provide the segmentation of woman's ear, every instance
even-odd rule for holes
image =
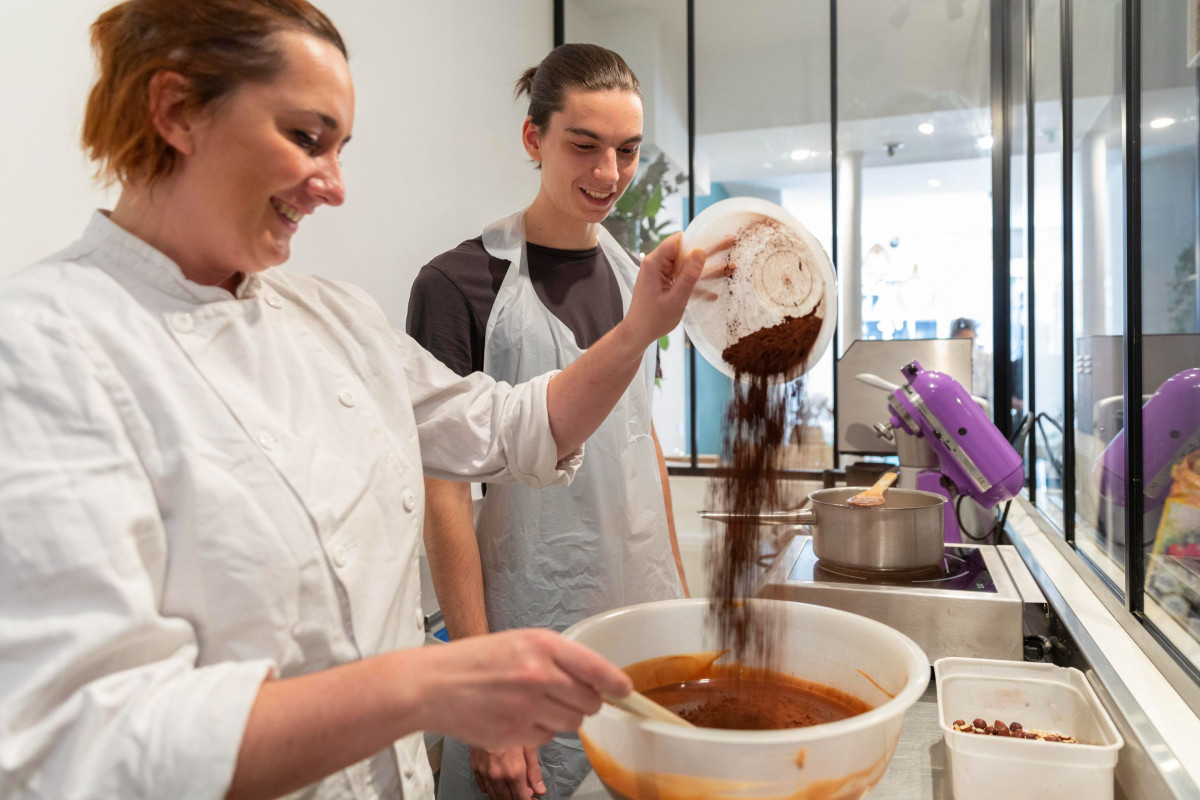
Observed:
[[[170,71],[160,71],[152,77],[149,84],[149,104],[151,119],[160,136],[179,153],[189,155],[194,152],[195,142],[189,103],[190,92],[188,80],[178,73]]]
[[[540,133],[537,127],[532,121],[532,117],[527,117],[523,123],[522,134],[522,139],[525,150],[531,159],[539,163],[542,161],[542,156],[540,144]]]

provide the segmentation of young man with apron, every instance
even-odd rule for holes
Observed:
[[[636,171],[641,129],[641,103],[631,71],[632,89],[618,81],[628,69],[616,54],[588,45],[564,45],[517,85],[531,96],[530,119],[526,121],[525,146],[542,168],[542,187],[531,208],[489,225],[480,236],[431,261],[414,285],[409,312],[408,332],[451,367],[461,372],[479,369],[510,384],[572,363],[627,310],[639,266],[600,224]],[[452,638],[531,625],[561,630],[593,614],[630,604],[683,596],[682,572],[670,519],[665,469],[652,427],[650,408],[657,354],[653,347],[644,355],[642,371],[586,446],[584,462],[571,486],[535,491],[489,484],[473,528],[469,495],[461,485],[429,481],[426,542],[436,588]],[[447,740],[443,751],[439,795],[444,800],[476,797],[523,798],[536,794],[567,800],[589,769],[576,733],[560,731],[551,743],[535,751],[472,751],[459,741]],[[594,90],[598,58],[618,74],[614,88]],[[548,114],[537,104],[558,89]]]

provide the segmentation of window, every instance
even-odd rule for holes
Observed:
[[[943,3],[859,0],[624,0],[557,0],[568,40],[596,41],[624,53],[647,87],[646,162],[661,155],[688,177],[664,208],[676,229],[708,204],[729,195],[761,195],[793,211],[836,259],[841,297],[838,358],[857,340],[914,341],[972,331],[972,367],[959,378],[991,401],[995,422],[1025,447],[1029,499],[1079,557],[1080,569],[1092,570],[1195,680],[1200,681],[1200,169],[1198,63],[1187,33],[1198,25],[1188,0],[959,0]],[[664,445],[685,472],[716,457],[729,380],[696,359],[676,331],[667,347],[655,418]],[[812,415],[806,433],[820,454],[804,467],[827,467],[870,448],[851,441],[819,397],[849,409],[832,352],[807,378]]]

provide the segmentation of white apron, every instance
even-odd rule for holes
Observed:
[[[476,527],[482,564],[487,615],[492,632],[520,627],[546,627],[560,631],[589,616],[625,605],[683,596],[670,541],[658,463],[651,431],[651,401],[657,349],[648,347],[640,371],[608,417],[586,443],[584,460],[571,485],[540,490],[489,484]],[[582,355],[571,330],[541,303],[531,282],[525,245],[524,211],[486,227],[482,243],[491,256],[511,263],[490,314],[485,339],[484,372],[496,379],[515,384],[569,365]],[[570,731],[538,750],[549,799],[568,800],[589,768],[577,735]],[[475,787],[465,744],[446,740],[438,797],[447,800],[484,797]],[[628,308],[639,267],[602,227],[598,244],[618,279],[624,310]]]

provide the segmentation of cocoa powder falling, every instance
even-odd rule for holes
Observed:
[[[807,360],[818,336],[823,319],[814,313],[748,334],[724,350],[722,356],[737,372],[732,398],[726,412],[723,449],[728,469],[710,483],[710,506],[733,513],[721,536],[713,537],[710,555],[711,572],[710,607],[722,648],[728,649],[737,662],[771,668],[775,663],[776,646],[784,632],[780,621],[757,604],[744,602],[756,593],[762,570],[760,563],[769,546],[766,528],[744,518],[778,508],[780,458],[788,437],[788,406],[798,406],[803,397],[801,381],[773,386],[772,380],[789,373]]]

